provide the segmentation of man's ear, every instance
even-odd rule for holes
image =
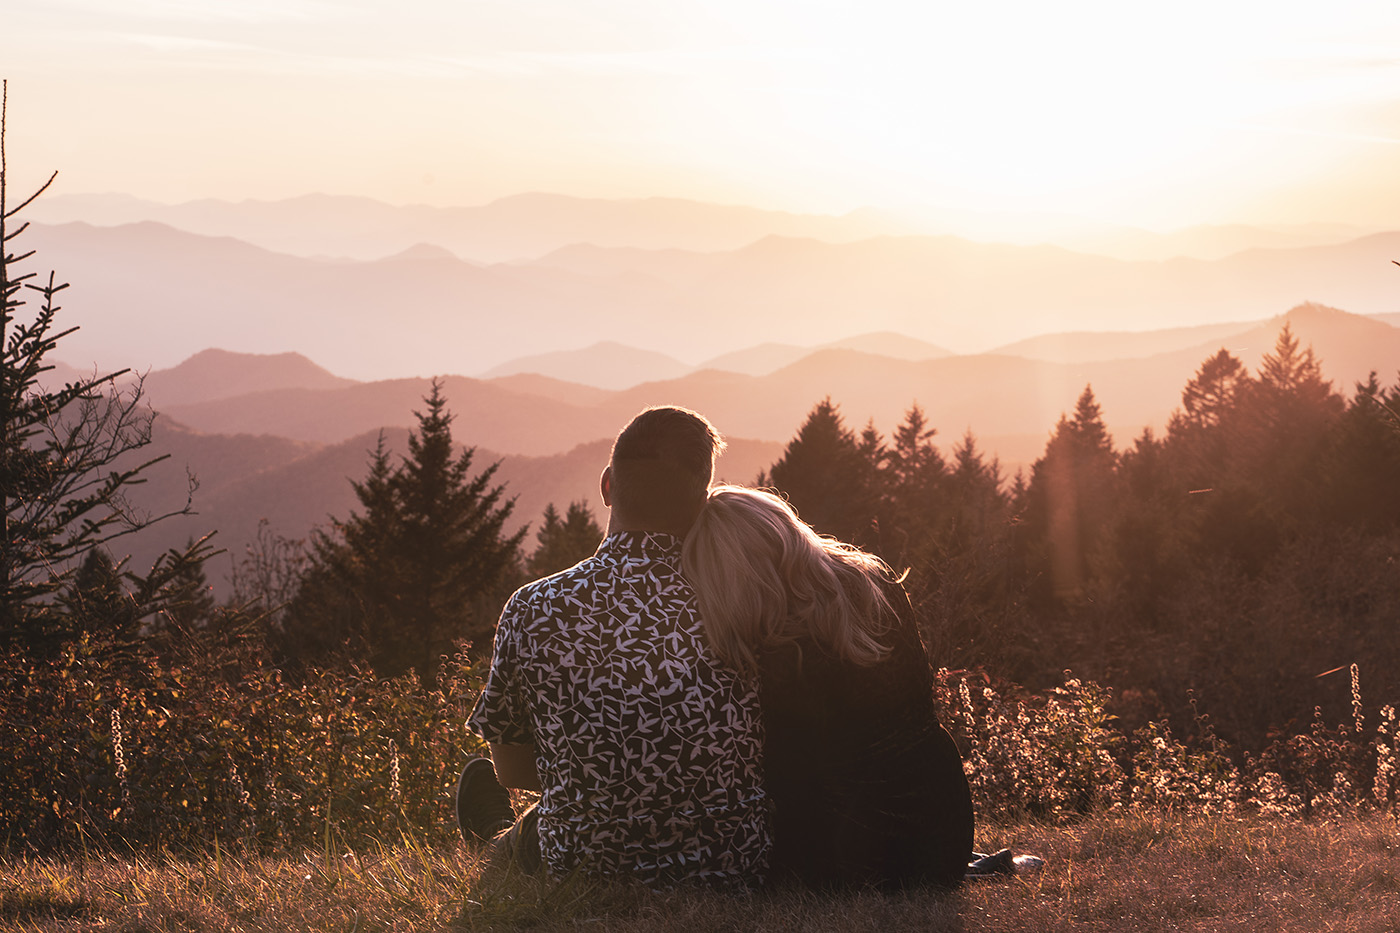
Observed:
[[[604,469],[601,475],[600,482],[600,491],[604,507],[612,507],[612,478],[611,467],[610,465]]]

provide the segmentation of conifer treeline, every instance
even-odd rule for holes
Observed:
[[[819,403],[767,476],[820,531],[862,544],[909,573],[908,583],[936,664],[980,668],[1033,688],[1054,685],[1067,668],[1120,689],[1119,714],[1140,721],[1168,714],[1188,720],[1192,690],[1231,740],[1258,749],[1272,730],[1308,722],[1316,705],[1345,710],[1350,700],[1345,675],[1318,676],[1357,662],[1381,699],[1400,695],[1400,385],[1384,388],[1374,375],[1346,397],[1323,379],[1317,358],[1287,328],[1253,375],[1225,349],[1207,359],[1182,391],[1182,402],[1160,438],[1149,430],[1120,450],[1110,437],[1091,387],[1086,387],[1073,412],[1062,417],[1032,470],[1008,480],[968,434],[945,457],[917,404],[886,441],[871,424],[859,433],[846,426],[830,398]]]

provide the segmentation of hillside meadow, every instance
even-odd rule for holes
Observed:
[[[311,852],[279,858],[258,858],[224,850],[192,859],[165,855],[0,861],[0,923],[9,929],[42,933],[77,930],[306,933],[351,931],[604,930],[670,933],[722,931],[865,931],[914,930],[977,933],[996,931],[1190,931],[1391,933],[1400,921],[1400,876],[1396,822],[1389,816],[1343,817],[1307,822],[1236,818],[1223,820],[1139,814],[1096,816],[1062,828],[1026,822],[981,826],[980,839],[1041,855],[1047,866],[1036,875],[969,884],[955,892],[919,891],[891,894],[868,891],[834,894],[788,890],[737,897],[687,890],[659,893],[596,886],[576,881],[553,884],[488,871],[480,850],[397,839],[356,851]]]

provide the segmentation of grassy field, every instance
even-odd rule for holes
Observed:
[[[1390,933],[1400,929],[1400,826],[1390,817],[1351,817],[1327,821],[1185,820],[1166,817],[1104,816],[1061,828],[1031,824],[982,827],[978,848],[1007,847],[1044,856],[1047,868],[1037,875],[971,885],[955,893],[921,892],[893,895],[865,892],[836,896],[791,891],[734,898],[691,890],[659,894],[578,884],[551,885],[484,871],[480,853],[459,847],[436,851],[408,843],[327,858],[320,851],[295,859],[244,859],[224,851],[194,862],[168,858],[9,861],[0,866],[0,929],[31,931],[367,931],[531,929],[535,930],[706,931],[734,930],[927,931],[1331,931]]]

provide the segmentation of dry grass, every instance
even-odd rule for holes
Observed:
[[[222,852],[196,862],[173,859],[0,862],[0,928],[27,931],[367,931],[532,929],[536,930],[701,931],[739,930],[882,931],[894,930],[961,931],[1330,931],[1390,933],[1400,928],[1400,829],[1390,817],[1372,817],[1310,822],[1216,821],[1134,816],[1092,818],[1066,828],[1029,825],[983,828],[981,845],[1039,853],[1049,864],[1040,876],[972,885],[957,893],[917,892],[899,896],[865,892],[834,897],[796,891],[737,898],[692,891],[658,894],[580,884],[551,885],[484,871],[479,854],[459,848],[435,852],[412,843],[325,860],[319,853],[298,859],[241,859]]]

